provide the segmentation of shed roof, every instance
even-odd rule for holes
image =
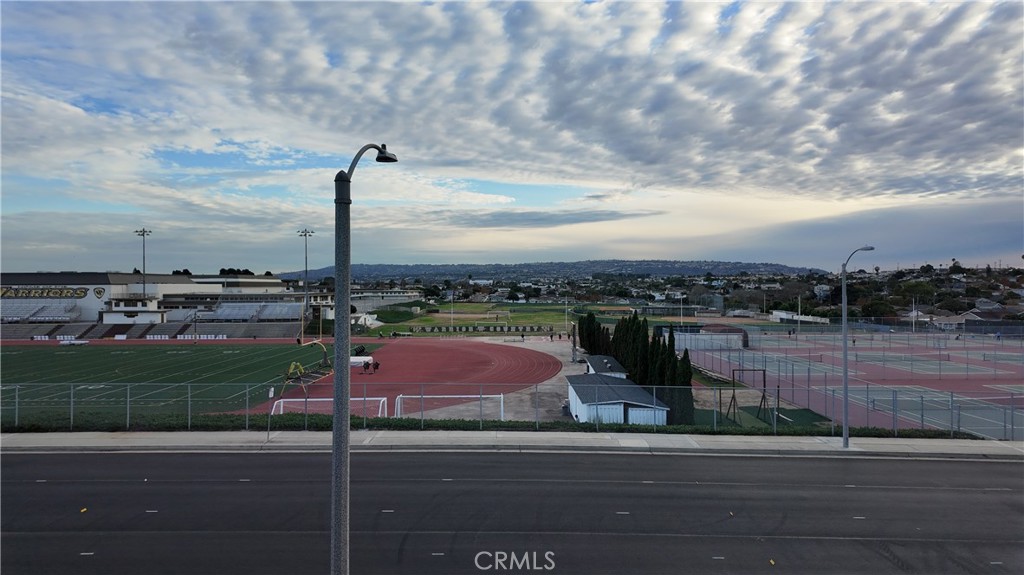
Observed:
[[[566,375],[567,382],[584,404],[602,404],[622,402],[636,405],[668,410],[668,406],[661,401],[656,399],[646,390],[629,380],[601,374]]]
[[[622,374],[627,373],[625,369],[614,357],[607,355],[591,355],[586,358],[588,363],[595,373],[618,373]],[[621,382],[621,378],[618,380]]]

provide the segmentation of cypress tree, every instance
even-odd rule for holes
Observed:
[[[694,399],[692,385],[692,366],[690,360],[688,349],[684,349],[683,355],[679,362],[678,375],[679,395],[678,402],[680,423],[687,425],[694,425],[695,421],[695,414]]]

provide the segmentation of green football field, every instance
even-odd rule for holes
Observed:
[[[303,346],[278,344],[228,345],[127,345],[68,346],[29,346],[5,345],[0,348],[0,415],[5,423],[17,417],[22,423],[36,416],[51,416],[56,412],[65,417],[82,419],[90,413],[206,413],[244,410],[268,400],[270,387],[275,387],[277,397],[293,364],[301,364],[306,371],[319,367],[326,351],[318,345]],[[327,347],[326,354],[332,359],[333,348]]]

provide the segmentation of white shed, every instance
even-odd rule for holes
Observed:
[[[654,397],[647,391],[630,380],[603,374],[571,375],[566,377],[569,384],[569,404],[570,411],[578,422],[624,423],[629,424],[665,425],[667,421],[668,406]]]

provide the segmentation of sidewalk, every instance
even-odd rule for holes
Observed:
[[[884,457],[986,459],[1024,462],[1024,442],[939,439],[850,438],[850,448],[843,449],[841,437],[804,437],[552,432],[494,431],[355,431],[350,434],[351,451],[356,452],[413,450],[420,451],[515,451],[724,454],[810,456],[880,456]],[[238,432],[86,432],[64,433],[13,433],[0,436],[0,453],[33,452],[76,452],[155,451],[161,452],[230,451],[256,452],[263,451],[330,452],[332,448],[331,432]]]

